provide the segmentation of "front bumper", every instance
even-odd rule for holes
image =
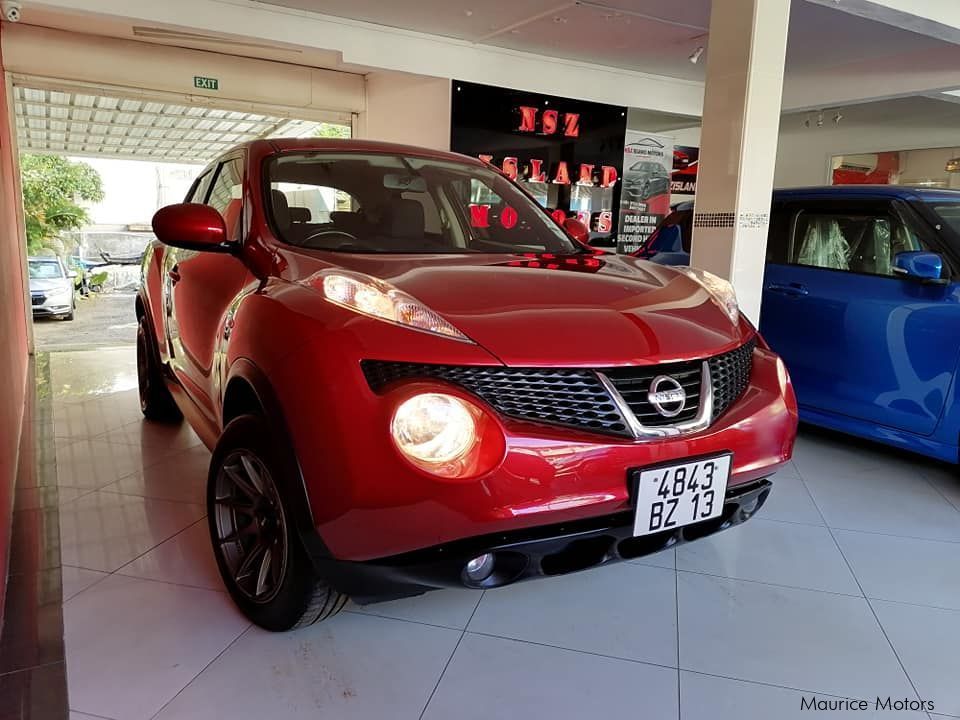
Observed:
[[[72,310],[71,305],[68,304],[64,305],[56,305],[34,306],[32,308],[33,317],[52,317],[67,314]]]
[[[721,516],[714,519],[646,536],[633,537],[633,510],[606,516],[466,539],[395,556],[363,562],[340,561],[329,558],[315,558],[318,570],[336,588],[361,604],[390,600],[444,587],[492,588],[539,577],[561,575],[602,565],[646,556],[714,534],[745,522],[763,505],[771,490],[771,483],[764,479],[728,488]],[[493,572],[481,582],[471,582],[464,572],[465,565],[471,559],[487,553],[494,554]]]

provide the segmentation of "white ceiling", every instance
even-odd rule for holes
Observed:
[[[193,163],[205,163],[221,152],[239,143],[262,137],[296,137],[313,135],[319,123],[164,102],[90,94],[83,91],[43,89],[18,86],[13,88],[19,148],[22,153],[52,153],[73,155]]]
[[[710,46],[704,37],[709,21],[711,0],[600,0],[588,2],[545,0],[419,0],[415,3],[377,0],[255,0],[263,4],[308,11],[522,51],[686,79],[703,80],[704,62],[694,65],[687,57],[700,44]],[[897,55],[948,44],[943,41],[802,0],[792,2],[787,74],[820,69],[878,57]]]

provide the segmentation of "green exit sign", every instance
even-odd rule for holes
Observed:
[[[198,76],[194,76],[193,80],[195,88],[215,91],[219,90],[219,86],[218,79],[209,77]]]

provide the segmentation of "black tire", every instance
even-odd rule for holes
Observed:
[[[283,491],[284,483],[276,481],[293,456],[293,451],[283,439],[277,437],[263,417],[249,414],[237,417],[227,425],[213,452],[207,486],[207,514],[215,558],[223,580],[235,603],[247,618],[264,629],[277,632],[300,628],[328,619],[342,610],[348,599],[325,582],[317,573],[294,527],[292,501]]]
[[[137,336],[137,363],[139,396],[141,411],[147,419],[160,422],[173,423],[182,421],[183,416],[166,385],[157,354],[151,339],[151,332],[145,317],[140,317],[138,321]]]

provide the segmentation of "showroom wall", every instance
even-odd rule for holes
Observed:
[[[448,79],[385,71],[378,71],[366,75],[366,109],[357,116],[357,137],[429,147],[440,150],[450,150],[451,81]]]
[[[841,121],[837,125],[833,120],[837,111],[826,110],[822,127],[817,126],[818,112],[789,114],[782,117],[774,185],[778,188],[825,184],[829,178],[831,156],[835,155],[960,146],[960,104],[922,97],[886,101],[840,109]],[[810,128],[804,124],[809,117]]]
[[[23,260],[24,241],[19,200],[19,184],[9,117],[6,91],[0,93],[0,283],[4,290],[4,301],[0,306],[0,375],[5,383],[0,394],[0,619],[3,615],[4,581],[7,571],[14,480],[17,470],[17,458],[24,405],[28,350]],[[3,59],[0,55],[0,77],[3,72]]]

